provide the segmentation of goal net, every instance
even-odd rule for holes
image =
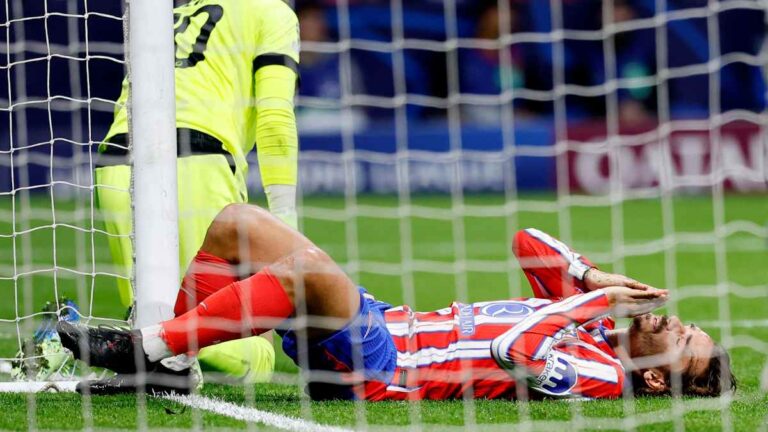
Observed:
[[[727,430],[756,428],[768,420],[765,408],[736,415],[751,404],[764,405],[768,383],[768,278],[768,146],[765,111],[766,2],[737,0],[483,1],[340,1],[330,2],[295,1],[301,29],[301,83],[295,105],[299,134],[300,229],[377,299],[425,312],[451,305],[534,296],[509,243],[519,229],[536,228],[554,235],[603,269],[626,275],[672,292],[665,311],[702,328],[728,350],[741,385],[736,394],[709,399],[672,398],[659,403],[629,396],[605,405],[538,401],[498,404],[474,399],[470,388],[459,401],[372,407],[361,404],[318,406],[303,396],[306,378],[278,348],[274,382],[232,390],[205,386],[198,398],[174,401],[195,407],[192,424],[202,427],[202,410],[218,412],[212,424],[227,416],[281,429],[303,429],[328,426],[363,428],[406,424],[416,429],[458,426],[473,429],[490,426],[546,429],[565,424],[580,428],[637,428],[658,424],[680,430],[703,424]],[[4,0],[0,9],[0,317],[0,381],[70,379],[83,371],[69,367],[57,370],[63,355],[25,342],[63,313],[91,323],[126,323],[117,286],[132,276],[111,263],[107,232],[95,201],[97,149],[111,122],[124,73],[124,5],[118,1],[60,0]],[[250,200],[264,204],[256,156],[251,154]],[[85,411],[101,409],[84,397],[82,427],[125,427],[92,418]],[[39,423],[36,395],[20,401],[31,426]],[[163,407],[137,396],[135,417],[146,423],[147,413]],[[231,405],[208,403],[217,396]],[[24,376],[13,369],[25,364]]]
[[[176,216],[176,152],[173,104],[173,39],[153,41],[151,32],[136,30],[132,22],[157,29],[163,24],[172,35],[171,4],[146,10],[147,2],[133,1],[133,15],[120,2],[52,1],[5,1],[3,7],[3,69],[2,207],[3,271],[1,279],[6,300],[0,310],[0,369],[4,377],[26,382],[61,381],[100,376],[74,362],[62,348],[55,327],[58,320],[118,325],[142,325],[159,321],[158,315],[172,317],[172,300],[178,288]],[[127,147],[131,140],[104,142],[106,132],[121,103],[116,96],[126,70],[134,78],[128,103],[136,109],[127,118],[137,130],[130,136],[144,145]],[[0,390],[40,390],[40,385],[1,384]],[[160,288],[142,289],[153,265],[161,270],[151,277]],[[145,251],[132,258],[144,271],[131,271],[131,246]],[[152,94],[167,94],[166,99],[147,103]],[[132,69],[125,60],[129,45],[136,53],[130,56]],[[132,284],[140,295],[134,298],[129,291]],[[132,221],[132,208],[143,217]],[[94,173],[100,168],[106,168],[100,177]],[[105,74],[116,80],[101,80]],[[165,70],[153,70],[165,63]],[[96,201],[102,200],[100,212]]]
[[[766,206],[768,150],[765,133],[765,2],[703,1],[607,1],[597,2],[531,1],[410,3],[395,0],[381,6],[339,2],[335,8],[298,7],[300,21],[309,31],[302,34],[305,88],[300,91],[298,118],[303,135],[302,176],[304,230],[343,261],[354,279],[388,301],[412,305],[415,310],[433,310],[457,301],[476,301],[533,295],[508,243],[518,229],[534,227],[550,232],[602,267],[671,290],[667,311],[703,328],[730,351],[735,363],[754,362],[752,367],[735,367],[745,386],[740,392],[765,398],[767,369],[764,333],[768,311],[754,302],[766,292],[765,278],[753,274],[766,259]],[[732,429],[743,425],[731,415],[732,398],[713,400],[676,400],[662,409],[643,410],[629,397],[612,415],[588,405],[572,404],[562,414],[540,413],[536,405],[517,404],[509,417],[535,428],[553,426],[546,422],[568,420],[580,427],[634,428],[656,423],[686,429],[691,411],[704,410],[717,428]],[[461,424],[472,428],[488,422],[488,407],[465,398]],[[314,193],[343,193],[343,203],[312,197]],[[424,410],[413,409],[409,418],[414,425],[424,421]],[[334,79],[321,77],[329,63],[339,75]],[[326,115],[340,120],[329,124]]]
[[[124,323],[125,313],[109,305],[115,303],[115,279],[126,279],[129,275],[112,267],[107,246],[107,234],[96,210],[93,174],[97,161],[96,148],[111,120],[115,105],[115,84],[100,79],[105,74],[119,78],[123,73],[123,52],[122,7],[119,2],[60,1],[22,1],[8,0],[0,6],[1,48],[0,133],[0,213],[1,260],[0,285],[3,300],[0,309],[0,365],[4,382],[11,376],[24,380],[62,379],[74,372],[63,362],[65,355],[49,344],[35,346],[31,339],[48,340],[55,332],[56,312],[69,309],[74,317]]]

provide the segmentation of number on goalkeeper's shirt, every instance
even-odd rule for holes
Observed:
[[[283,0],[192,0],[174,9],[174,21],[176,108],[177,126],[203,131],[221,140],[225,149],[233,155],[238,166],[246,166],[245,156],[253,148],[255,141],[255,105],[250,104],[254,93],[254,59],[267,55],[286,56],[298,63],[298,36],[296,29],[298,21],[294,12]],[[128,100],[128,81],[126,80],[118,103],[122,108],[117,111],[114,122],[105,140],[107,141],[116,135],[128,132],[128,117],[125,105]],[[248,105],[248,109],[240,109],[243,104]]]
[[[175,67],[180,68],[186,68],[193,67],[198,63],[205,60],[205,56],[204,52],[211,34],[217,24],[223,16],[223,8],[219,5],[204,5],[188,15],[183,15],[178,13],[174,14],[174,40],[176,48],[176,56]],[[206,17],[205,22],[198,18],[203,13]],[[181,57],[185,52],[189,52],[186,58]],[[195,42],[190,41],[193,37]]]

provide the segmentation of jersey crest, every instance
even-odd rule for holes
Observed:
[[[566,359],[554,351],[547,361],[545,369],[536,379],[537,389],[547,394],[555,396],[561,396],[569,394],[578,381],[578,374],[576,368]]]
[[[479,313],[487,316],[501,318],[522,318],[532,314],[535,310],[529,306],[519,302],[508,301],[506,302],[495,302],[481,307]]]

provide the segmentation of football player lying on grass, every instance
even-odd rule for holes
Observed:
[[[79,390],[97,394],[136,391],[188,391],[193,383],[188,371],[174,373],[165,359],[182,357],[210,345],[275,329],[283,338],[283,349],[308,375],[308,392],[313,399],[357,399],[373,400],[425,399],[562,397],[615,398],[637,394],[680,394],[714,396],[736,388],[727,352],[694,324],[684,326],[678,318],[649,314],[666,302],[668,293],[623,276],[604,272],[559,241],[534,228],[517,232],[512,247],[537,297],[473,303],[454,302],[450,307],[432,312],[415,312],[407,306],[394,307],[378,300],[357,285],[314,243],[264,210],[251,205],[237,204],[226,207],[211,224],[197,261],[187,275],[178,299],[190,310],[174,319],[134,331],[59,322],[58,329],[64,345],[89,364],[114,370],[115,378],[80,383]],[[635,317],[628,328],[616,329],[612,317]],[[253,274],[238,280],[237,273],[245,265]]]

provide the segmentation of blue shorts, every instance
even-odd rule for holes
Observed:
[[[279,332],[283,339],[283,350],[299,367],[308,366],[310,374],[307,392],[314,399],[354,399],[362,396],[354,392],[354,386],[367,382],[375,382],[387,384],[392,380],[396,365],[397,352],[384,320],[384,311],[393,306],[377,300],[364,289],[359,286],[360,304],[359,312],[351,322],[326,339],[319,341],[308,341],[306,346],[307,354],[299,357],[300,346],[293,330]],[[322,372],[338,372],[312,374],[311,371]]]

